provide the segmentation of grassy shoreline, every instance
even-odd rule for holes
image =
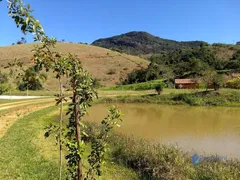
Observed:
[[[206,91],[194,91],[186,93],[173,93],[157,95],[156,94],[138,95],[134,95],[130,96],[130,95],[111,97],[102,97],[95,102],[100,103],[148,103],[157,104],[176,105],[180,105],[201,106],[227,106],[240,107],[240,90],[223,89],[219,91],[212,91],[214,90]]]

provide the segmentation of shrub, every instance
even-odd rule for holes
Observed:
[[[226,86],[230,88],[239,89],[240,89],[240,77],[236,77],[238,78],[235,78],[231,80],[227,81]]]
[[[155,86],[155,89],[158,94],[162,94],[161,93],[163,89],[163,86],[160,84],[159,84]]]
[[[109,69],[107,73],[109,75],[111,75],[116,74],[116,70],[114,69]]]
[[[0,95],[1,95],[5,92],[7,92],[10,88],[8,84],[0,84]]]
[[[93,86],[94,88],[98,88],[101,87],[101,79],[95,78],[93,80]]]
[[[8,79],[6,74],[5,74],[0,71],[0,84],[2,84],[7,83]]]

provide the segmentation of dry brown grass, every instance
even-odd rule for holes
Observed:
[[[106,85],[113,85],[119,82],[119,77],[126,77],[126,75],[134,69],[143,68],[147,67],[148,61],[135,56],[123,54],[106,49],[90,45],[79,44],[65,43],[57,43],[56,50],[60,52],[67,53],[72,53],[77,55],[82,61],[83,67],[95,78],[101,79],[101,84]],[[34,48],[33,44],[27,44],[25,45],[17,45],[5,47],[0,47],[0,64],[5,65],[9,62],[16,58],[20,59],[22,61],[27,65],[31,65],[31,60],[32,54],[31,50]],[[53,90],[57,88],[57,81],[55,81],[51,73],[46,84],[46,88]],[[114,74],[109,75],[108,72],[113,69],[116,71]]]
[[[217,58],[221,59],[222,60],[227,60],[231,59],[233,55],[237,52],[237,48],[235,46],[234,48],[228,47],[213,47],[214,52],[215,51]]]

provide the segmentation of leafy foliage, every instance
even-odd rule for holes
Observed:
[[[129,73],[126,79],[123,83],[124,84],[130,84],[142,82],[150,81],[158,79],[168,79],[172,80],[173,78],[173,74],[171,70],[171,69],[164,65],[157,64],[153,62],[151,63],[150,63],[147,69],[143,69],[132,71],[134,72]]]
[[[23,91],[28,89],[31,90],[39,90],[43,89],[43,87],[42,83],[47,80],[47,75],[40,72],[36,69],[33,67],[29,67],[24,73],[23,78],[22,76],[22,81],[19,85],[18,88]]]
[[[239,89],[240,89],[240,77],[236,77],[238,78],[235,78],[231,80],[227,81],[226,86],[230,88]]]
[[[240,52],[239,50],[234,53],[231,60],[221,59],[217,56],[216,51],[210,46],[208,44],[202,43],[199,48],[187,49],[181,50],[177,50],[173,52],[153,55],[148,59],[151,61],[147,69],[136,70],[128,74],[127,79],[123,82],[126,84],[130,84],[138,82],[143,82],[156,79],[163,78],[168,79],[168,83],[173,82],[173,79],[178,78],[200,78],[205,76],[207,72],[214,72],[216,75],[218,72],[219,76],[215,75],[215,78],[211,77],[211,82],[209,81],[206,83],[212,84],[216,84],[217,80],[222,86],[223,83],[219,81],[223,78],[220,75],[227,75],[232,72],[238,72],[240,69]],[[218,85],[214,86],[217,88]]]
[[[221,88],[222,86],[223,88],[224,83],[223,76],[218,74],[215,71],[210,70],[204,71],[202,74],[203,78],[202,76],[202,80],[208,85],[205,87],[212,86],[214,90],[217,90]]]
[[[3,73],[0,71],[0,84],[3,84],[8,82],[7,74]]]
[[[155,89],[159,96],[160,93],[161,95],[162,90],[163,92],[163,87],[159,84],[155,86]]]

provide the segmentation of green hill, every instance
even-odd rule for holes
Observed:
[[[187,48],[191,48],[200,47],[200,46],[203,41],[188,41],[182,42],[171,40],[160,38],[156,36],[154,36],[146,32],[140,32],[134,31],[128,33],[108,38],[100,39],[93,42],[92,45],[93,45],[106,48],[125,53],[135,55],[157,54],[164,52],[166,53],[175,51],[176,50]]]

